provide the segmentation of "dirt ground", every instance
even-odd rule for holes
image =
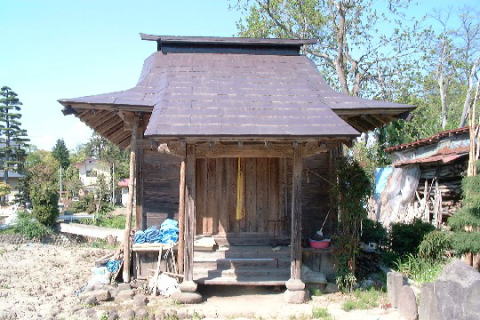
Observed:
[[[105,314],[113,310],[118,311],[134,308],[129,302],[119,303],[112,301],[94,307],[81,303],[77,294],[86,284],[90,276],[90,270],[94,265],[94,261],[109,252],[103,249],[96,249],[83,246],[61,246],[32,243],[15,245],[0,243],[0,320],[7,319],[99,319]],[[190,315],[197,314],[207,318],[228,319],[310,319],[314,307],[326,307],[334,319],[391,320],[399,319],[398,312],[391,310],[375,309],[345,312],[341,308],[342,297],[339,293],[315,297],[308,303],[300,305],[289,305],[284,303],[282,291],[266,288],[230,287],[211,287],[200,288],[207,301],[198,305],[178,305],[169,299],[158,297],[150,298],[147,308],[151,316],[161,310],[175,310],[180,318]]]

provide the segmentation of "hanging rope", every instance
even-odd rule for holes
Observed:
[[[245,177],[244,168],[242,164],[241,158],[237,158],[237,191],[236,212],[236,219],[237,221],[243,219],[245,216],[244,198],[245,182]]]

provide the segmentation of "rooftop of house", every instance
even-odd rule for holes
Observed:
[[[170,137],[202,136],[317,137],[339,136],[352,138],[361,132],[375,128],[403,115],[414,108],[413,106],[350,96],[333,90],[322,77],[314,63],[301,53],[302,46],[315,44],[316,40],[288,39],[260,39],[244,38],[160,36],[141,34],[141,39],[157,42],[157,51],[145,60],[142,73],[136,86],[127,90],[91,96],[60,100],[66,114],[73,113],[82,118],[91,110],[110,110],[114,112],[120,110],[152,112],[145,132],[145,136]],[[97,116],[84,122],[96,129],[99,121]],[[121,121],[113,116],[104,115],[105,121]],[[119,144],[128,139],[125,135],[117,139]]]

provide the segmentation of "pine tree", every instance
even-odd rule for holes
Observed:
[[[21,171],[26,154],[25,150],[28,145],[27,142],[29,141],[26,130],[21,129],[21,116],[20,112],[22,104],[18,98],[17,94],[8,87],[5,86],[0,89],[0,155],[1,167],[4,171],[3,182],[8,184],[8,175],[9,171],[17,172]]]
[[[69,151],[67,148],[63,139],[58,139],[52,151],[52,153],[54,157],[58,161],[60,165],[64,170],[68,168],[70,164],[70,158]]]

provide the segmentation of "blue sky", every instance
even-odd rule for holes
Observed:
[[[70,150],[87,141],[91,133],[87,127],[73,116],[62,116],[61,107],[56,100],[60,98],[70,98],[125,89],[134,86],[141,70],[143,60],[155,50],[155,43],[139,40],[139,32],[157,34],[230,36],[236,34],[236,22],[240,17],[238,13],[228,9],[229,2],[225,0],[135,0],[0,0],[0,86],[7,85],[17,92],[23,104],[23,125],[28,132],[33,144],[44,149],[51,149],[57,138],[64,138]],[[424,15],[434,9],[463,4],[474,6],[477,0],[452,1],[446,0],[424,0],[416,9],[411,11],[412,15]]]

